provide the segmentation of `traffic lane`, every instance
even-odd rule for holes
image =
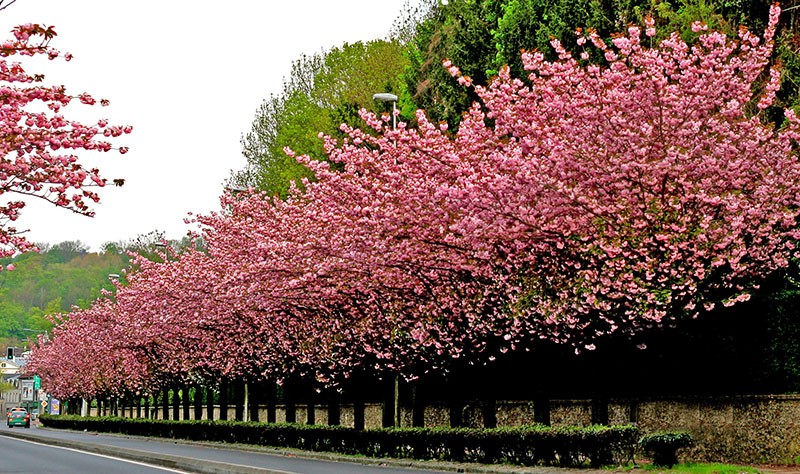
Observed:
[[[188,459],[229,465],[232,472],[248,472],[248,468],[262,469],[268,472],[285,472],[291,474],[312,474],[316,473],[335,474],[396,474],[452,472],[452,469],[440,470],[435,463],[415,462],[411,468],[412,461],[392,460],[372,460],[365,458],[359,458],[351,461],[350,458],[324,453],[292,453],[282,450],[221,444],[195,443],[157,438],[140,437],[40,428],[34,427],[29,430],[11,429],[16,431],[0,430],[0,434],[40,437],[44,442],[58,442],[73,447],[99,447],[101,452],[116,452],[119,456],[139,453],[165,456],[168,460],[179,459]],[[177,466],[191,470],[191,466],[208,467],[200,464],[169,462],[170,466]],[[143,459],[154,463],[158,461],[144,456],[136,456],[135,459]]]
[[[0,437],[0,472],[18,474],[77,474],[96,473],[119,474],[151,474],[182,473],[186,472],[162,467],[149,465],[139,462],[121,459],[106,455],[90,454],[83,452],[21,439],[6,437]]]

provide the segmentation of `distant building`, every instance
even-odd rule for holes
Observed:
[[[12,360],[2,360],[0,363],[0,382],[3,382],[0,386],[0,409],[3,413],[10,408],[21,406],[22,400],[22,390],[20,378],[20,365],[18,359]]]

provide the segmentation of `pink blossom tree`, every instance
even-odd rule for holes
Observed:
[[[619,331],[633,333],[747,299],[763,278],[783,268],[796,252],[799,165],[795,151],[799,123],[791,110],[781,128],[761,121],[761,112],[771,105],[781,74],[769,64],[779,10],[774,6],[763,39],[743,29],[736,40],[716,32],[704,33],[692,47],[674,35],[652,48],[642,43],[655,33],[650,23],[644,31],[633,26],[609,48],[594,33],[578,39],[578,44],[600,48],[609,63],[604,67],[584,63],[586,52],[575,58],[556,42],[560,60],[548,63],[539,53],[522,56],[530,74],[528,83],[510,77],[505,69],[489,87],[475,87],[486,108],[475,105],[452,140],[421,117],[419,130],[388,130],[378,138],[350,129],[351,141],[340,146],[329,145],[332,161],[344,164],[344,172],[330,172],[325,164],[310,163],[320,180],[289,205],[303,209],[281,240],[301,239],[290,258],[306,289],[330,290],[331,274],[346,279],[335,291],[371,295],[369,301],[391,301],[404,338],[387,338],[385,330],[377,341],[401,341],[393,350],[418,356],[414,348],[427,347],[452,357],[488,344],[479,329],[503,338],[499,350],[513,349],[517,341],[544,338],[592,348],[595,337]],[[753,89],[763,75],[769,79],[762,90]],[[370,345],[386,361],[391,356]],[[372,322],[388,317],[382,309]]]
[[[415,376],[454,363],[482,363],[506,351],[528,349],[545,339],[592,350],[599,337],[618,332],[632,334],[745,300],[764,278],[783,269],[796,254],[800,200],[800,164],[796,151],[800,122],[791,110],[779,127],[761,120],[778,87],[779,70],[769,65],[778,9],[773,7],[763,38],[743,30],[735,40],[715,32],[702,33],[697,43],[689,46],[675,34],[653,47],[647,45],[655,33],[649,19],[643,30],[634,26],[607,45],[591,32],[578,35],[578,48],[599,48],[608,63],[602,66],[587,63],[588,50],[574,56],[556,42],[559,59],[551,62],[535,51],[523,55],[528,81],[512,78],[506,68],[489,86],[474,86],[451,65],[445,66],[483,100],[468,110],[455,135],[418,113],[418,128],[390,127],[391,118],[362,114],[376,134],[343,127],[349,138],[340,143],[326,138],[326,148],[334,167],[298,156],[317,176],[282,202],[254,192],[223,197],[224,212],[198,217],[208,249],[163,264],[145,264],[115,296],[128,339],[154,349],[170,375],[200,370],[245,377],[312,376],[325,385],[361,370]]]
[[[61,53],[49,45],[56,33],[53,28],[35,24],[25,24],[12,29],[14,39],[0,44],[0,85],[2,89],[3,107],[0,119],[0,195],[7,193],[42,199],[78,214],[93,216],[91,205],[100,199],[93,187],[104,186],[105,180],[99,176],[99,170],[84,168],[76,154],[78,149],[105,152],[113,149],[110,139],[130,132],[132,127],[110,125],[106,119],[98,120],[96,124],[86,124],[66,118],[61,112],[75,101],[85,105],[95,105],[97,101],[87,93],[71,94],[62,86],[44,86],[44,75],[28,73],[21,63],[12,61],[12,57],[45,56],[52,60],[61,57],[68,61],[72,55]],[[25,206],[25,200],[5,197],[0,208],[0,255],[7,256],[17,251],[33,250],[33,246],[12,224]],[[125,153],[128,148],[120,147],[118,152]],[[101,100],[100,105],[107,105],[109,101]]]
[[[32,355],[25,367],[26,372],[40,375],[49,393],[57,397],[70,398],[120,397],[126,394],[145,391],[154,384],[152,371],[125,337],[134,326],[121,321],[119,309],[113,300],[105,298],[96,301],[90,308],[52,317],[55,326],[51,334],[40,336],[32,349]]]
[[[537,53],[524,53],[523,62],[530,73],[527,85],[503,72],[488,88],[476,87],[488,112],[475,110],[463,135],[490,136],[498,146],[489,173],[468,174],[457,188],[476,191],[470,199],[457,204],[470,217],[463,222],[520,264],[521,291],[514,307],[521,317],[537,322],[537,335],[562,340],[573,339],[591,349],[593,337],[621,330],[630,333],[685,317],[694,317],[718,304],[730,305],[747,299],[763,278],[785,267],[796,251],[800,164],[795,150],[798,133],[798,117],[789,109],[781,127],[761,122],[761,112],[772,104],[781,73],[769,64],[779,9],[773,6],[763,39],[743,29],[736,40],[716,32],[702,33],[696,45],[688,45],[675,33],[652,49],[642,44],[656,33],[649,20],[644,32],[633,26],[609,48],[593,32],[578,39],[579,46],[588,42],[603,52],[609,65],[602,67],[583,63],[585,52],[577,59],[555,42],[560,59],[550,63]],[[763,75],[769,79],[761,90],[753,89]],[[489,134],[485,118],[494,121]],[[705,27],[696,22],[695,29],[700,33]]]
[[[152,261],[142,258],[135,259],[136,270],[127,275],[127,284],[118,286],[115,297],[119,313],[125,318],[121,325],[126,331],[124,339],[130,349],[137,351],[159,377],[182,381],[223,377],[232,379],[250,376],[254,367],[252,354],[261,338],[254,334],[243,316],[237,313],[236,300],[228,295],[234,288],[224,286],[224,275],[218,262],[203,251],[188,249],[178,255],[168,248],[162,261]]]
[[[794,251],[799,170],[793,148],[798,126],[790,110],[782,130],[760,121],[758,111],[770,106],[780,74],[768,65],[778,10],[773,8],[772,21],[763,39],[743,30],[735,41],[713,31],[703,35],[693,48],[674,35],[652,49],[642,44],[643,32],[634,26],[609,48],[592,33],[577,42],[602,49],[608,66],[587,65],[555,43],[561,59],[547,63],[540,54],[524,54],[524,63],[531,72],[528,83],[510,77],[505,69],[489,87],[475,87],[484,104],[471,108],[454,138],[419,114],[419,129],[386,129],[385,121],[364,114],[379,136],[345,128],[351,138],[341,145],[328,140],[329,157],[345,169],[332,172],[326,164],[298,158],[314,169],[317,179],[282,203],[255,196],[233,202],[231,214],[202,221],[214,230],[207,237],[237,267],[238,285],[248,290],[240,303],[262,315],[277,341],[284,340],[288,358],[321,368],[375,361],[377,366],[401,371],[418,361],[429,368],[470,354],[483,359],[545,338],[591,349],[596,337],[618,331],[631,333],[745,299],[763,277],[784,267]],[[762,73],[771,78],[760,96],[752,87]],[[292,340],[289,334],[301,326],[307,340]],[[649,24],[643,36],[655,34]]]

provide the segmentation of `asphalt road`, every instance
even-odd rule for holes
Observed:
[[[37,428],[9,428],[1,426],[0,434],[0,473],[139,473],[172,472],[265,474],[365,474],[369,473],[396,474],[443,472],[459,472],[458,468],[436,470],[436,465],[404,467],[392,461],[359,459],[349,462],[342,458],[317,453],[316,457],[307,457],[301,452],[295,453],[283,451],[210,444],[188,443],[156,439]],[[15,453],[10,458],[4,453]]]
[[[167,468],[149,465],[131,460],[127,460],[96,454],[89,454],[68,448],[61,448],[26,440],[0,436],[0,472],[18,474],[78,474],[95,473],[118,474],[162,474],[166,472],[184,472]]]

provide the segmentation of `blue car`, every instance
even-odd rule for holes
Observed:
[[[8,413],[7,422],[8,427],[10,428],[14,426],[23,426],[30,429],[30,416],[28,412],[24,410],[13,410]]]

